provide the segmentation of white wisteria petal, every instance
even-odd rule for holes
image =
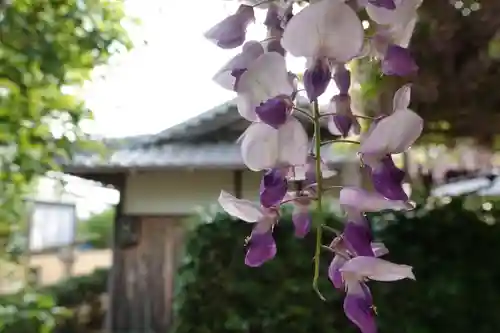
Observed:
[[[408,109],[397,109],[393,114],[382,119],[378,122],[368,136],[363,139],[359,149],[359,153],[364,154],[397,154],[406,151],[419,137],[423,130],[423,119],[414,112]]]
[[[305,68],[311,68],[315,65],[316,59],[316,57],[311,56],[307,56],[309,57],[306,57]]]
[[[259,119],[255,111],[256,107],[261,103],[258,101],[256,101],[251,93],[239,93],[236,98],[236,103],[239,114],[248,121],[255,122]]]
[[[412,266],[395,264],[385,260],[374,257],[358,256],[351,259],[344,264],[340,270],[343,274],[351,274],[360,277],[365,277],[372,280],[381,281],[394,281],[401,280],[406,278],[415,280],[415,276],[412,271]]]
[[[279,128],[278,133],[278,144],[279,160],[277,164],[294,165],[302,165],[306,164],[307,160],[309,146],[309,142],[307,134],[302,124],[294,117],[289,117],[286,123]]]
[[[296,193],[295,191],[293,192],[287,192],[282,200],[283,202],[286,201],[287,201],[287,202],[292,200],[296,198]]]
[[[293,87],[290,82],[285,59],[283,56],[275,52],[268,52],[255,59],[247,68],[247,70],[240,77],[237,88],[237,93],[251,94],[255,101],[263,102],[273,97],[280,95],[285,95],[290,96],[293,92]]]
[[[340,205],[346,210],[353,210],[363,212],[377,212],[387,210],[404,210],[413,208],[411,205],[403,201],[395,200],[389,200],[375,192],[369,192],[360,188],[350,187],[345,187],[340,191],[339,200]]]
[[[408,48],[414,29],[417,21],[417,17],[416,12],[407,23],[403,25],[399,26],[394,26],[390,28],[393,42],[398,45],[404,48]]]
[[[311,168],[311,165],[312,164],[308,163],[304,165],[297,165],[290,169],[287,176],[288,179],[294,181],[298,181],[305,180],[307,171]],[[337,170],[331,169],[326,164],[322,162],[321,165],[322,178],[327,179],[332,177],[338,174]]]
[[[396,8],[395,10],[390,10],[380,7],[375,6],[368,3],[365,8],[367,13],[373,21],[379,24],[386,25],[398,25],[405,24],[410,21],[413,16],[415,15],[416,11],[421,4],[423,0],[395,0]]]
[[[229,193],[225,191],[221,191],[219,196],[218,201],[221,207],[230,215],[237,218],[250,223],[254,223],[258,221],[264,217],[263,213],[259,206],[248,200],[243,199],[239,199],[235,197]]]
[[[332,121],[328,121],[328,124],[327,124],[329,132],[334,135],[339,136],[341,136],[343,134],[337,126],[333,120]]]
[[[279,158],[279,135],[277,130],[264,123],[257,122],[251,124],[246,130],[242,139],[241,140],[241,152],[243,161],[248,168],[253,171],[258,171],[274,167],[276,165]]]
[[[374,130],[375,130],[377,121],[373,121],[369,126],[368,129],[360,134],[360,142],[363,143],[371,134]]]
[[[212,80],[222,87],[229,90],[234,90],[236,79],[232,74],[232,70],[240,70],[248,68],[248,66],[260,56],[264,53],[264,49],[260,43],[256,41],[248,41],[243,45],[241,53],[238,54],[228,61],[221,69],[217,71]]]
[[[275,217],[270,215],[266,215],[260,220],[256,223],[254,225],[253,232],[260,234],[263,234],[271,230],[274,225],[276,221]]]
[[[298,181],[305,180],[306,178],[306,173],[309,167],[307,164],[305,165],[298,165],[292,168],[288,171],[287,178],[290,180],[294,181]]]
[[[281,9],[286,8],[289,4],[290,1],[284,0],[265,1],[261,0],[242,0],[241,3],[261,9],[267,9],[271,3]]]
[[[389,253],[389,251],[385,244],[381,242],[372,242],[371,244],[375,257],[380,257],[385,255]]]
[[[354,58],[359,59],[361,59],[370,56],[376,57],[377,55],[373,45],[372,44],[372,39],[368,39],[364,41],[362,48],[359,54]]]
[[[407,109],[409,107],[411,98],[411,84],[406,84],[396,91],[394,96],[393,99],[393,110]]]
[[[301,123],[293,117],[289,117],[286,123],[277,130],[266,124],[260,122],[251,124],[245,132],[245,134],[241,141],[241,146],[242,158],[244,162],[250,170],[257,171],[275,167],[281,165],[301,165],[306,163],[308,148],[308,139],[307,134]]]
[[[332,177],[338,174],[338,172],[336,170],[330,169],[325,165],[323,164],[321,169],[322,173],[322,177],[325,179],[331,178]]]
[[[291,55],[298,57],[327,57],[343,63],[348,61],[357,56],[363,48],[364,32],[362,23],[355,11],[341,0],[322,0],[306,7],[293,17],[288,23],[283,34],[282,45]]]

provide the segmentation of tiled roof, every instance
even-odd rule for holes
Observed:
[[[106,157],[87,153],[77,154],[70,163],[65,163],[64,169],[68,172],[81,173],[100,171],[111,171],[119,169],[144,169],[167,168],[199,168],[203,167],[230,168],[243,167],[239,146],[236,142],[232,143],[225,142],[221,143],[190,143],[188,139],[204,134],[216,131],[237,121],[241,118],[235,107],[234,100],[227,102],[182,123],[156,134],[122,138],[118,139],[105,139],[101,140],[110,151]],[[336,153],[330,148],[325,148],[326,160],[332,163],[338,163],[351,158],[344,153]]]
[[[104,158],[96,156],[77,156],[71,165],[65,168],[70,172],[81,172],[101,170],[132,169],[189,168],[244,168],[239,145],[235,143],[191,144],[173,143],[156,146],[118,150],[111,154],[108,158]],[[355,154],[341,153],[336,152],[330,147],[325,147],[322,155],[325,161],[332,165],[356,158]]]
[[[192,136],[215,131],[236,121],[242,119],[237,110],[235,98],[217,106],[203,113],[184,122],[169,128],[157,134],[151,136],[147,143],[153,143],[184,140]],[[297,101],[298,105],[306,104],[306,101],[299,95]],[[305,118],[301,114],[297,114],[298,118]]]
[[[171,127],[154,135],[150,136],[148,143],[164,142],[169,141],[183,140],[189,136],[196,134],[204,133],[216,130],[241,118],[241,117],[237,111],[235,101],[232,100],[215,107],[199,115],[177,125]]]

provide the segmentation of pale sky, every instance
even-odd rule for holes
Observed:
[[[213,0],[170,1],[160,0],[128,0],[127,5],[128,12],[142,20],[142,26],[130,30],[138,44],[130,53],[118,57],[106,70],[106,79],[97,79],[88,84],[84,92],[84,97],[89,107],[94,110],[95,120],[94,130],[103,135],[112,137],[139,134],[150,134],[158,132],[207,110],[234,97],[234,93],[225,90],[212,82],[213,74],[240,50],[222,50],[204,38],[203,33],[216,23],[235,11],[237,5],[235,1]],[[261,40],[265,38],[266,30],[262,23],[266,12],[258,10],[256,24],[249,26],[248,39]],[[305,59],[287,58],[290,71],[303,72]],[[147,40],[149,45],[141,45],[140,40]]]
[[[234,3],[221,0],[166,1],[162,0],[128,0],[127,5],[128,12],[142,20],[141,27],[130,30],[137,42],[137,47],[128,54],[119,57],[118,64],[109,66],[105,80],[96,80],[89,84],[84,94],[88,106],[94,110],[97,132],[107,136],[118,136],[154,133],[181,122],[233,97],[233,93],[221,88],[211,81],[213,75],[228,59],[236,54],[239,50],[223,50],[203,38],[203,32],[232,12],[234,8]],[[253,26],[250,32],[251,36],[266,36],[263,27]],[[140,40],[148,40],[148,45],[141,45]]]

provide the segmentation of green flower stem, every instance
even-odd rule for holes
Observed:
[[[335,139],[333,140],[329,140],[321,142],[320,145],[323,146],[328,144],[339,143],[345,143],[358,144],[359,146],[360,142],[358,141],[353,140],[339,139]]]
[[[318,285],[320,262],[320,255],[322,246],[323,218],[322,200],[323,182],[321,168],[321,127],[320,120],[321,118],[318,101],[314,99],[313,104],[313,111],[315,146],[315,166],[317,186],[317,215],[319,220],[316,226],[316,240],[314,260],[314,265],[313,288],[318,295],[322,300],[326,300],[319,290]]]
[[[373,120],[377,120],[381,118],[380,116],[378,117],[373,117],[362,115],[353,115],[355,114],[351,115],[356,118],[370,120],[375,121]],[[332,112],[334,113],[325,113],[321,114],[321,117],[325,117],[337,115],[339,113]]]

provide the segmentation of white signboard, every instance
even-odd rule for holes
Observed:
[[[71,204],[40,202],[34,202],[30,225],[30,229],[29,242],[31,251],[39,251],[49,248],[65,246],[74,243],[75,237],[76,215],[76,210],[75,205]]]

